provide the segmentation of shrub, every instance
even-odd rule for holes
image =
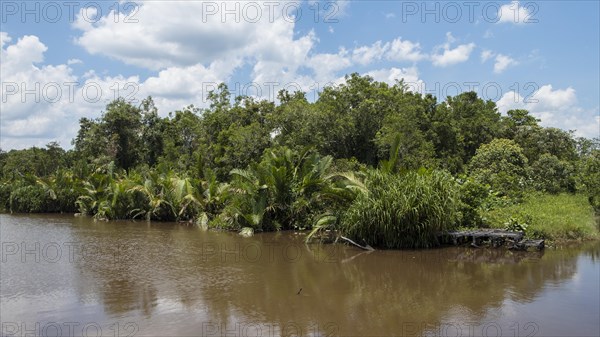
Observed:
[[[554,194],[562,192],[575,192],[575,187],[574,170],[572,165],[568,162],[559,160],[556,156],[549,154],[544,154],[531,166],[533,185],[537,190]]]
[[[10,197],[11,191],[13,187],[11,186],[13,185],[8,182],[2,182],[4,183],[0,183],[0,211],[6,211],[10,209]]]
[[[54,212],[58,211],[56,200],[50,197],[40,185],[26,185],[24,186],[18,187],[13,190],[10,196],[10,209],[12,212],[23,213],[31,213]]]
[[[441,171],[429,171],[425,170],[413,171],[398,175],[383,172],[379,170],[369,170],[367,174],[366,184],[368,188],[368,192],[361,193],[344,213],[340,225],[341,232],[356,241],[383,248],[422,248],[435,246],[439,244],[437,237],[438,232],[450,229],[455,226],[458,213],[458,194],[456,183],[449,174]]]
[[[580,176],[579,178],[582,188],[581,188],[588,198],[589,203],[593,206],[597,214],[600,214],[600,150],[594,150],[591,155],[588,156],[582,160]]]
[[[505,139],[495,139],[491,142],[483,145],[477,150],[476,154],[471,160],[469,164],[469,170],[470,174],[477,182],[490,185],[495,190],[503,195],[514,196],[520,196],[525,188],[527,177],[527,159],[523,153],[521,147],[511,140]]]
[[[482,222],[482,218],[480,214],[480,208],[490,199],[490,186],[476,181],[470,177],[463,176],[457,180],[459,184],[460,198],[460,225],[467,227],[475,227],[480,226]]]

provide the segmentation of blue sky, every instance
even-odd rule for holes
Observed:
[[[279,88],[304,89],[313,100],[319,89],[330,83],[342,83],[344,74],[359,72],[389,83],[402,78],[412,90],[434,94],[441,100],[460,91],[475,90],[481,97],[496,101],[501,113],[513,108],[527,108],[546,125],[576,131],[579,136],[598,137],[600,132],[600,7],[598,1],[489,1],[485,2],[437,1],[157,1],[135,2],[115,1],[48,1],[2,1],[0,10],[2,99],[1,103],[0,147],[4,150],[44,145],[56,139],[63,147],[70,147],[81,117],[96,118],[115,95],[138,101],[152,95],[162,116],[188,105],[206,106],[206,92],[220,82],[227,82],[234,93],[256,95],[258,89],[264,98],[271,99]]]

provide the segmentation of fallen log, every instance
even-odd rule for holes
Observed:
[[[370,251],[374,251],[374,247],[373,249],[370,245],[363,246],[357,243],[350,239],[343,236],[340,236],[340,238],[360,248],[364,250]]]

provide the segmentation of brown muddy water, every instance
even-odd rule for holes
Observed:
[[[1,258],[0,309],[3,336],[199,336],[392,336],[600,336],[600,246],[598,242],[547,250],[542,253],[520,253],[499,249],[446,248],[420,251],[383,251],[367,252],[341,245],[304,245],[304,235],[290,232],[260,234],[245,239],[233,233],[205,232],[199,229],[172,223],[119,222],[96,222],[91,219],[62,215],[0,215]]]

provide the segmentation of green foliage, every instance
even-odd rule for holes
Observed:
[[[449,174],[439,171],[430,171],[424,170],[407,172],[399,176],[376,170],[370,170],[367,174],[366,184],[369,192],[360,193],[344,213],[340,223],[340,231],[357,242],[363,242],[372,246],[387,248],[420,248],[436,246],[438,244],[437,233],[455,227],[458,214],[458,190],[455,182]]]
[[[539,216],[524,220],[532,212],[504,215],[502,210],[515,209],[532,203],[521,198],[530,188],[548,193],[581,192],[600,213],[600,140],[574,139],[573,133],[540,126],[539,121],[525,110],[512,110],[501,117],[494,102],[482,100],[472,91],[442,100],[409,91],[401,80],[390,86],[365,75],[350,74],[342,84],[324,88],[316,102],[308,102],[305,93],[280,91],[278,103],[246,97],[233,97],[225,84],[208,94],[209,108],[201,109],[192,105],[161,117],[151,97],[145,98],[138,107],[120,98],[110,103],[98,119],[81,118],[73,150],[65,151],[55,142],[44,147],[0,152],[0,209],[17,212],[80,212],[101,219],[141,218],[164,221],[185,221],[206,228],[269,230],[313,228],[312,237],[344,231],[356,240],[383,247],[421,247],[434,245],[433,232],[456,225],[471,226],[491,224],[501,228],[507,221],[512,227],[527,221],[532,236],[559,235],[537,222]],[[454,178],[438,170],[448,170]]]
[[[582,195],[564,193],[555,195],[536,193],[527,194],[523,202],[501,205],[483,211],[483,216],[488,225],[494,228],[506,228],[507,223],[511,223],[527,224],[526,233],[529,237],[556,240],[581,239],[590,239],[599,237],[595,222],[593,209],[586,201],[586,197]]]
[[[377,152],[373,151],[375,137],[383,122],[385,115],[394,107],[390,103],[395,92],[402,92],[404,87],[397,85],[391,88],[386,83],[376,82],[369,76],[362,77],[357,74],[352,74],[346,77],[346,83],[333,87],[326,87],[320,95],[315,107],[318,112],[314,121],[310,125],[309,133],[313,135],[314,143],[321,152],[329,154],[336,158],[348,158],[355,157],[361,162],[371,165],[378,163]]]
[[[142,111],[142,132],[141,136],[142,146],[142,161],[151,167],[157,165],[159,158],[164,154],[165,133],[167,121],[158,116],[158,110],[155,106],[151,96],[142,101],[141,107]]]
[[[518,218],[514,217],[510,217],[506,223],[505,221],[505,225],[504,229],[510,231],[519,231],[523,232],[527,234],[529,226],[529,222],[531,222],[531,217],[527,215],[526,217],[525,215],[525,220],[521,220]]]
[[[522,149],[524,154],[528,159],[530,163],[537,161],[545,153],[556,156],[560,160],[573,161],[577,158],[576,147],[576,142],[573,136],[572,132],[568,132],[555,128],[545,128],[535,125],[524,125],[518,127],[513,139]]]
[[[578,179],[580,182],[582,190],[588,198],[589,203],[594,207],[596,213],[600,213],[600,149],[591,150],[590,154],[582,159],[581,164],[580,173]]]
[[[278,148],[265,152],[261,162],[246,170],[234,169],[231,173],[233,177],[231,188],[233,192],[230,203],[224,211],[234,228],[249,227],[259,230],[272,230],[309,227],[313,216],[318,213],[327,205],[327,201],[323,199],[321,194],[327,190],[331,183],[328,175],[332,161],[332,157],[322,157],[311,151],[306,151],[299,153],[286,148]]]
[[[481,215],[481,210],[489,201],[491,197],[491,191],[489,185],[481,183],[470,177],[463,175],[456,180],[459,184],[460,214],[460,225],[464,227],[480,227],[483,222]]]
[[[2,155],[1,162],[2,171],[0,173],[0,177],[7,179],[14,179],[25,175],[46,176],[52,174],[58,169],[67,165],[67,156],[65,151],[55,142],[51,142],[44,148],[33,147],[28,149],[20,150],[12,150]]]
[[[527,159],[523,154],[521,148],[511,140],[503,139],[494,139],[491,143],[482,145],[477,151],[476,154],[469,163],[469,175],[478,183],[490,185],[492,189],[500,192],[505,195],[512,196],[520,196],[526,186],[527,176]]]
[[[575,192],[575,171],[573,166],[570,162],[558,159],[556,156],[546,153],[546,154],[541,155],[537,161],[531,165],[531,176],[534,188],[540,191],[554,194],[562,192]]]
[[[14,187],[14,185],[8,182],[0,182],[0,212],[6,212],[10,210],[10,196]]]
[[[503,134],[504,138],[513,139],[520,129],[524,127],[538,127],[538,123],[542,121],[529,114],[527,110],[518,109],[516,110],[508,110],[507,115],[502,117],[503,129]]]
[[[46,177],[36,177],[35,175],[29,174],[22,176],[0,183],[0,195],[2,202],[0,209],[12,212],[38,213],[67,212],[76,212],[76,207],[75,202],[80,192],[80,180],[67,170],[61,169],[54,174]]]
[[[454,97],[448,97],[445,102],[437,106],[432,121],[432,128],[437,136],[434,143],[441,166],[453,173],[463,172],[463,167],[475,154],[482,144],[488,143],[499,136],[501,131],[501,119],[494,102],[490,101],[484,101],[474,92],[467,92]]]
[[[9,207],[12,212],[23,213],[31,213],[52,212],[56,212],[56,206],[52,197],[47,194],[41,186],[35,185],[26,185],[15,188],[10,195],[10,200]]]
[[[77,199],[76,203],[81,213],[91,215],[100,220],[121,219],[130,218],[132,210],[137,209],[139,205],[135,203],[132,195],[128,191],[131,185],[123,172],[119,172],[114,163],[112,163],[98,167],[83,184],[81,195]]]
[[[107,105],[106,110],[100,119],[96,120],[90,120],[84,117],[80,121],[80,129],[77,136],[73,142],[76,151],[81,153],[82,157],[88,160],[100,159],[100,164],[106,164],[109,162],[114,161],[118,168],[122,168],[126,170],[132,168],[138,164],[142,156],[141,150],[142,118],[141,110],[127,102],[124,99],[120,98],[113,101]]]
[[[379,158],[385,158],[395,155],[393,171],[398,168],[405,169],[417,169],[421,167],[437,167],[438,163],[436,157],[434,144],[435,136],[431,129],[431,116],[435,106],[435,99],[430,96],[423,97],[417,94],[401,91],[394,96],[394,110],[386,115],[380,130],[376,133],[375,143],[378,150]]]

